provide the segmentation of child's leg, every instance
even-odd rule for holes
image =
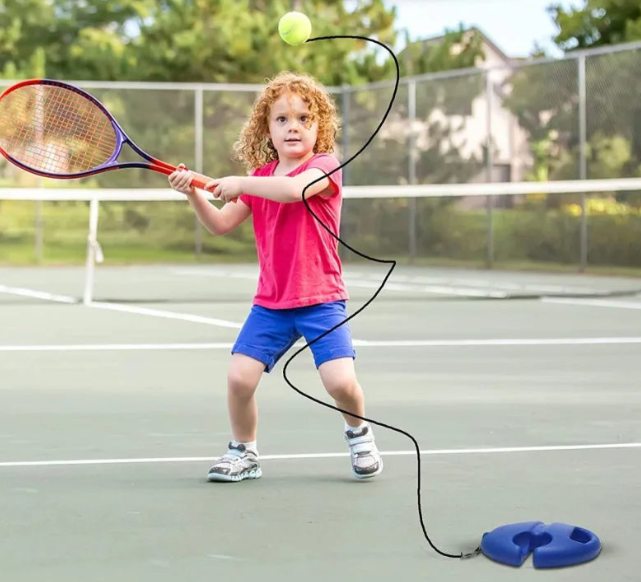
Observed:
[[[348,412],[353,412],[361,417],[365,417],[363,391],[357,380],[352,358],[345,357],[327,361],[319,366],[319,372],[323,383],[328,393],[334,400],[337,407]],[[381,473],[383,469],[383,461],[375,443],[374,434],[368,423],[348,414],[343,413],[345,421],[345,437],[350,449],[353,475],[359,479],[371,478]]]
[[[346,411],[343,415],[345,422],[345,436],[350,449],[352,470],[355,477],[361,479],[377,476],[383,470],[383,462],[375,443],[373,431],[369,424],[348,413],[353,413],[361,417],[365,416],[363,391],[356,377],[354,364],[355,352],[353,348],[350,329],[348,323],[339,326],[330,333],[323,335],[327,330],[332,329],[346,320],[347,315],[345,302],[339,301],[314,306],[308,309],[301,309],[296,319],[296,327],[312,345],[310,346],[323,383],[327,391],[340,409]]]
[[[323,336],[327,330],[333,328],[347,319],[346,302],[336,301],[297,310],[296,328],[308,342],[312,342],[311,349],[324,386],[339,408],[364,416],[364,401],[363,392],[357,380],[354,365],[355,352],[353,347],[349,323],[345,323],[330,333]],[[362,424],[361,420],[350,415],[343,414],[347,425],[356,428]]]
[[[216,461],[210,469],[207,477],[209,481],[237,482],[246,479],[253,479],[261,477],[262,473],[258,459],[258,452],[256,444],[257,416],[257,410],[255,395],[261,376],[265,368],[265,364],[244,354],[234,353],[228,373],[228,407],[233,439],[229,444],[228,451]]]
[[[228,407],[233,438],[239,443],[256,442],[258,416],[255,395],[260,379],[265,369],[265,364],[241,353],[234,353],[232,357],[231,365],[228,372],[227,391]]]
[[[226,453],[216,461],[209,471],[207,480],[232,482],[258,478],[262,475],[258,457],[257,437],[257,408],[255,395],[262,373],[271,371],[278,360],[298,339],[287,311],[270,310],[254,306],[251,311],[232,349],[232,359],[228,374],[227,391],[228,407],[232,432],[232,440]]]
[[[356,376],[353,358],[345,357],[328,361],[319,366],[319,372],[324,386],[328,393],[334,400],[338,408],[355,413],[363,418],[365,414],[364,407],[364,395]],[[359,427],[362,423],[361,419],[343,413],[347,425],[351,427]]]

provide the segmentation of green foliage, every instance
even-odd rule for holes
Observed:
[[[66,80],[206,82],[263,84],[266,79],[284,69],[306,70],[330,87],[356,86],[394,78],[393,61],[379,48],[367,42],[345,39],[288,47],[277,34],[278,19],[293,6],[288,0],[86,0],[0,0],[0,76],[8,79],[41,76]],[[223,175],[245,171],[232,158],[232,145],[251,108],[256,93],[235,90],[203,93],[204,159],[202,168],[195,168],[195,92],[90,89],[115,116],[135,142],[156,157],[175,164],[180,162],[211,175]],[[435,107],[447,115],[469,115],[472,101],[480,91],[477,79],[460,79],[456,81],[421,85],[417,97],[418,117],[425,125],[424,132],[433,137],[417,162],[420,181],[449,181],[453,175],[465,180],[463,169],[474,167],[462,158],[458,148],[451,146],[442,152],[439,143],[451,143],[460,122],[427,119]],[[371,37],[394,47],[399,33],[394,26],[397,10],[386,7],[383,0],[301,0],[296,8],[309,14],[313,24],[312,37],[347,34]],[[401,183],[407,180],[407,92],[400,91],[391,120],[396,120],[396,129],[380,136],[347,172],[351,183]],[[401,61],[403,75],[472,66],[481,55],[478,32],[450,31],[440,43],[431,43],[424,52],[405,34],[409,46]],[[340,155],[347,157],[361,148],[380,120],[391,97],[391,85],[378,90],[365,90],[353,92]],[[133,171],[103,174],[73,183],[85,187],[164,187],[167,179],[151,172]],[[337,105],[342,110],[344,99],[338,94]]]
[[[86,79],[122,79],[132,63],[132,54],[125,54],[132,43],[132,32],[150,13],[150,9],[157,4],[152,0],[88,0],[81,2],[74,0],[0,0],[0,62],[0,70],[4,78],[27,77],[42,74],[33,70],[31,65],[33,54],[39,47],[46,55],[45,75],[55,78],[71,80]]]
[[[512,263],[548,265],[577,265],[580,255],[580,220],[575,207],[550,209],[538,207],[494,210],[494,247],[497,264]],[[479,266],[484,264],[487,246],[487,216],[484,210],[465,210],[458,205],[440,205],[431,200],[418,200],[418,259],[476,262]],[[589,246],[589,264],[593,266],[641,267],[641,214],[622,205],[600,204],[597,200],[589,205],[588,224]],[[389,201],[366,201],[358,208],[355,200],[345,207],[350,217],[345,235],[356,248],[381,256],[406,257],[408,250],[407,211]]]
[[[480,32],[474,29],[468,30],[461,25],[457,30],[447,30],[443,36],[434,41],[419,41],[413,42],[405,31],[405,40],[406,48],[398,54],[398,58],[402,76],[410,76],[446,70],[469,68],[475,67],[478,61],[484,57],[482,46],[483,40]]]
[[[560,5],[551,6],[549,11],[560,30],[554,41],[564,50],[582,49],[592,47],[624,43],[641,39],[641,3],[629,0],[583,0],[583,6],[565,8]]]
[[[250,223],[246,223],[226,237],[204,237],[203,255],[195,255],[195,219],[187,204],[180,202],[154,203],[101,203],[98,239],[104,250],[107,264],[212,261],[256,262],[255,249]],[[538,207],[507,210],[496,209],[494,213],[494,238],[497,264],[517,262],[523,265],[576,265],[579,258],[580,218],[577,206],[552,209]],[[484,210],[466,210],[456,204],[443,205],[432,199],[417,199],[418,260],[469,261],[480,266],[484,263],[487,239],[487,217]],[[345,204],[345,219],[341,234],[351,245],[366,253],[403,259],[408,253],[408,200],[387,199],[348,200]],[[608,199],[590,198],[588,203],[589,265],[641,267],[641,211]],[[88,204],[79,202],[46,202],[42,207],[45,263],[83,264],[85,259],[88,216]],[[3,201],[0,216],[0,264],[26,264],[35,262],[34,202]],[[345,259],[352,262],[355,258],[350,252]]]
[[[328,85],[353,84],[381,79],[393,72],[389,60],[378,63],[370,43],[348,40],[322,43],[322,51],[311,43],[294,49],[283,43],[277,33],[278,20],[291,6],[288,0],[110,0],[0,0],[0,71],[4,78],[35,76],[32,65],[33,54],[39,46],[46,54],[45,75],[62,80],[118,80],[194,82],[262,83],[266,77],[284,69],[298,69],[302,65]],[[395,11],[386,8],[382,0],[362,0],[350,11],[340,0],[304,0],[299,8],[311,16],[314,25],[313,36],[337,34],[355,34],[374,37],[393,46],[397,38],[393,28]]]

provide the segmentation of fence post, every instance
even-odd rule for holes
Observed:
[[[577,62],[578,66],[579,114],[579,136],[580,145],[579,176],[580,180],[587,180],[587,157],[586,153],[587,143],[587,114],[586,59],[585,55],[580,55]],[[580,260],[579,271],[584,272],[587,266],[588,256],[588,236],[587,213],[587,198],[585,193],[581,193],[581,203],[580,252]]]
[[[349,86],[344,83],[341,88],[342,129],[342,137],[341,144],[343,161],[348,160],[349,136],[349,126],[350,94],[348,90]],[[342,169],[342,178],[343,186],[348,185],[349,171],[349,165]],[[344,204],[342,210],[342,216],[341,220],[342,224],[347,224],[346,220],[347,208],[347,204]],[[338,249],[340,259],[345,259],[345,251],[343,245],[339,244]]]
[[[42,262],[43,258],[44,236],[43,229],[44,224],[42,211],[43,203],[40,199],[35,202],[35,220],[34,224],[35,234],[35,253],[36,261],[38,264]],[[38,187],[42,189],[42,180],[38,177],[37,183]]]
[[[488,183],[493,181],[493,170],[494,162],[492,142],[492,119],[493,97],[493,87],[491,79],[491,70],[485,72],[485,88],[487,107],[486,113],[487,117],[486,124],[486,135],[487,139],[486,154],[486,180]],[[487,247],[486,266],[488,269],[492,268],[494,261],[493,213],[494,200],[494,196],[488,195],[486,199],[487,205]]]
[[[35,202],[35,254],[37,263],[41,263],[43,259],[44,236],[43,231],[43,203],[40,199]],[[41,93],[38,91],[36,98],[36,139],[38,144],[44,143],[43,134],[43,124],[42,113],[44,110]],[[39,189],[43,187],[43,180],[39,175],[36,179],[36,185]]]
[[[409,131],[408,164],[408,181],[411,186],[417,184],[416,167],[416,137],[414,129],[417,114],[416,111],[416,81],[412,80],[408,85],[408,109]],[[411,264],[417,256],[417,199],[410,196],[408,206],[409,234],[409,258]]]
[[[342,155],[345,161],[348,157],[349,139],[349,121],[350,99],[349,86],[345,83],[341,88],[342,127],[342,141],[341,145],[343,150]],[[349,165],[342,170],[342,178],[344,186],[348,181]]]
[[[195,91],[195,113],[194,124],[195,146],[195,168],[198,173],[203,173],[203,89],[198,87]],[[203,229],[201,224],[197,217],[195,219],[195,253],[198,258],[202,254],[203,234]]]

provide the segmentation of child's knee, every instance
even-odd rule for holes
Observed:
[[[240,369],[232,367],[229,371],[227,380],[228,382],[228,390],[235,396],[241,398],[251,398],[255,392],[257,387],[257,384],[252,377]]]
[[[329,395],[336,400],[343,400],[351,398],[361,389],[355,377],[349,376],[335,377],[326,381],[325,383],[325,387]]]

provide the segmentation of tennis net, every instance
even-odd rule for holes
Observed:
[[[359,251],[381,258],[394,259],[408,268],[395,289],[397,298],[444,296],[507,296],[506,287],[480,292],[475,284],[452,287],[433,270],[445,268],[548,271],[572,274],[591,269],[632,274],[641,267],[641,178],[601,180],[401,186],[346,186],[340,237]],[[258,268],[250,220],[225,237],[213,237],[201,228],[184,196],[167,189],[0,188],[0,287],[7,295],[41,291],[75,301],[152,302],[246,301],[255,291]],[[370,297],[389,267],[385,265],[372,266],[341,246],[348,286],[352,280],[355,296]],[[66,265],[65,281],[52,290],[42,278],[43,267]]]

